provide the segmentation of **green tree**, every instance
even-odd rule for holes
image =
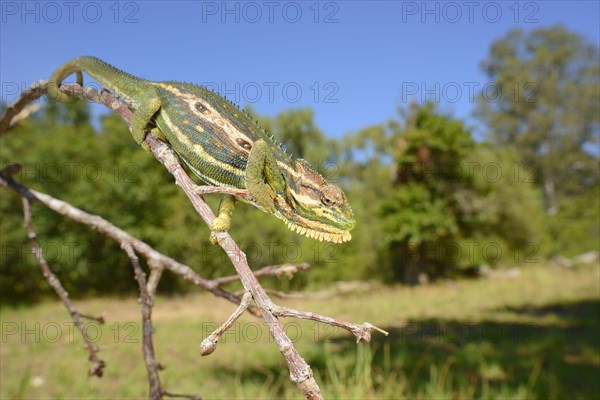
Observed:
[[[517,179],[507,173],[515,162],[511,153],[474,142],[463,122],[437,112],[432,104],[420,106],[414,104],[406,111],[402,112],[402,121],[390,123],[388,153],[391,158],[391,190],[383,202],[380,210],[383,223],[384,240],[390,250],[391,262],[388,278],[411,284],[417,283],[424,272],[430,276],[446,275],[476,264],[503,264],[522,261],[509,256],[521,249],[531,246],[537,254],[541,240],[539,216],[540,205],[539,198],[531,184],[522,177]]]
[[[564,198],[579,194],[599,184],[597,144],[600,127],[600,59],[598,47],[585,41],[582,37],[559,26],[551,28],[542,28],[526,33],[519,29],[512,30],[504,37],[493,43],[489,55],[482,65],[489,78],[495,83],[497,93],[487,93],[479,99],[478,112],[489,131],[489,137],[497,144],[516,148],[524,166],[536,166],[536,177],[545,194],[547,214],[554,215],[559,211],[561,202]]]
[[[102,117],[99,130],[93,129],[90,123],[89,105],[81,101],[70,105],[48,104],[39,115],[22,122],[13,132],[1,138],[0,156],[3,163],[20,162],[24,168],[15,178],[28,186],[55,196],[89,212],[99,214],[123,228],[154,244],[161,243],[164,222],[168,220],[169,209],[165,205],[175,192],[171,180],[150,155],[144,152],[132,141],[125,125],[115,116]],[[78,224],[38,205],[33,205],[34,224],[42,247],[51,266],[62,280],[68,291],[74,295],[100,293],[108,294],[135,291],[130,264],[115,243],[86,226]],[[20,301],[41,298],[50,291],[30,253],[22,223],[22,213],[19,197],[3,189],[0,204],[2,216],[2,249],[0,290],[6,301]],[[156,202],[157,197],[165,202]]]

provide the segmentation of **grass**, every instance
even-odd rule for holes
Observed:
[[[537,266],[524,270],[517,279],[476,280],[440,283],[416,288],[388,287],[326,300],[314,298],[287,300],[279,303],[358,322],[368,321],[390,331],[390,337],[375,335],[373,343],[357,345],[350,335],[330,327],[303,321],[285,320],[286,331],[312,368],[327,398],[506,399],[594,399],[600,397],[600,273],[598,266],[566,270]],[[87,355],[61,303],[45,303],[29,308],[2,308],[0,319],[2,329],[0,383],[0,398],[143,398],[147,397],[146,374],[141,355],[139,312],[135,299],[112,299],[82,300],[76,304],[84,313],[105,315],[108,324],[89,323],[90,334],[95,335],[107,366],[104,378],[87,378]],[[181,298],[160,298],[154,311],[156,349],[159,360],[167,368],[160,374],[164,386],[172,392],[201,394],[205,398],[300,398],[299,391],[290,381],[283,359],[260,321],[246,315],[221,340],[214,354],[200,358],[198,346],[202,339],[234,309],[232,305],[204,293]]]

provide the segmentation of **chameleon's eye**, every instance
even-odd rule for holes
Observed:
[[[321,202],[326,206],[330,207],[334,205],[334,203],[333,201],[322,194],[321,197]]]
[[[246,141],[240,138],[239,138],[236,140],[238,144],[242,147],[247,150],[251,150],[252,149],[252,145]]]
[[[200,112],[205,115],[210,113],[210,112],[201,102],[197,102],[195,105],[195,108]]]
[[[342,199],[340,189],[333,185],[329,185],[324,187],[321,191],[320,198],[322,204],[328,207],[332,207],[340,203]]]

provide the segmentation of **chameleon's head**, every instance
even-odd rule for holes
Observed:
[[[304,160],[296,160],[294,171],[282,170],[287,183],[285,193],[277,194],[275,200],[276,216],[285,221],[291,230],[316,239],[339,243],[351,240],[350,230],[356,225],[352,211],[343,192],[339,187],[330,184]]]

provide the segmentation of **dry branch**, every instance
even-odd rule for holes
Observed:
[[[285,333],[283,326],[276,316],[272,312],[275,305],[268,296],[248,266],[246,256],[227,232],[215,232],[215,236],[219,244],[224,250],[234,266],[245,289],[251,293],[271,334],[280,351],[284,356],[290,370],[290,379],[296,383],[306,398],[311,399],[322,399],[320,390],[314,378],[310,367],[295,349],[292,342]],[[182,167],[172,149],[162,141],[149,134],[146,138],[146,142],[154,155],[167,169],[175,178],[176,184],[182,188],[195,209],[209,227],[215,216],[213,212],[196,191],[197,186],[189,177]]]
[[[141,305],[143,341],[142,342],[142,351],[148,374],[150,384],[149,393],[150,399],[161,399],[163,391],[158,371],[158,365],[156,361],[152,337],[153,332],[152,319],[153,296],[149,291],[147,285],[146,276],[139,262],[139,260],[132,246],[128,243],[122,243],[121,246],[129,258],[134,270],[135,278],[138,283],[140,294],[139,301]]]
[[[306,263],[299,264],[287,264],[275,265],[267,266],[253,272],[256,277],[265,276],[275,276],[279,277],[285,275],[290,278],[299,270],[306,270],[310,268],[310,265]],[[234,282],[239,280],[239,275],[232,275],[230,276],[222,277],[214,279],[209,282],[216,286],[220,286],[224,284]]]
[[[234,324],[248,307],[249,307],[252,296],[248,290],[243,296],[239,306],[229,318],[218,328],[206,338],[202,342],[200,346],[200,352],[202,356],[206,356],[212,354],[216,348],[216,345],[222,334]]]
[[[240,304],[235,313],[209,338],[214,347],[218,338],[246,309],[251,309],[249,300],[253,299],[268,329],[289,367],[291,380],[297,385],[307,399],[321,399],[322,395],[309,366],[296,350],[279,320],[278,316],[308,319],[344,328],[353,333],[359,341],[370,341],[372,329],[388,334],[368,323],[357,325],[312,313],[303,312],[275,305],[257,280],[256,275],[291,274],[307,266],[270,266],[253,273],[247,263],[246,256],[227,232],[214,232],[214,237],[229,257],[237,272],[237,276],[221,278],[210,281],[203,279],[189,267],[159,253],[143,242],[133,237],[102,218],[88,214],[60,200],[24,187],[11,179],[9,166],[0,177],[0,184],[16,191],[28,202],[35,200],[58,212],[75,220],[89,225],[118,241],[126,251],[134,267],[140,290],[144,328],[144,356],[149,373],[151,398],[166,396],[191,397],[184,395],[172,395],[161,388],[152,346],[151,308],[155,289],[164,267],[217,295]],[[198,186],[190,179],[170,146],[148,133],[145,141],[152,153],[167,169],[174,176],[176,184],[181,187],[197,212],[208,226],[216,216],[200,195],[211,193],[224,193],[244,197],[250,197],[247,191],[227,188]],[[132,114],[128,107],[108,92],[72,84],[61,86],[61,90],[75,96],[105,105],[119,115],[129,126]],[[28,103],[22,98],[7,109],[7,116],[0,119],[0,132],[4,133],[19,119],[14,118]],[[217,287],[239,278],[246,291],[241,299]],[[35,88],[25,92],[30,100],[43,96],[47,85],[41,81]],[[151,275],[148,282],[135,253],[145,256],[151,268]]]
[[[33,253],[47,281],[61,299],[69,312],[75,324],[79,330],[83,338],[85,347],[89,353],[89,359],[92,364],[87,374],[102,377],[106,363],[98,357],[99,348],[93,344],[89,337],[87,330],[83,322],[84,316],[77,311],[60,281],[52,271],[43,254],[41,246],[39,244],[33,225],[31,209],[31,201],[26,198],[22,198],[24,220],[26,229]],[[98,321],[103,324],[102,318],[90,317],[86,317]]]
[[[0,135],[7,133],[10,128],[15,125],[30,114],[27,107],[31,107],[30,110],[34,110],[38,108],[37,106],[31,103],[43,96],[47,90],[47,82],[42,80],[34,83],[31,86],[21,93],[20,97],[13,103],[6,108],[0,122]]]
[[[77,222],[87,225],[118,242],[121,246],[126,245],[132,246],[137,253],[143,255],[151,264],[159,265],[168,269],[187,280],[219,297],[222,297],[236,304],[240,303],[240,298],[234,294],[220,288],[209,280],[202,277],[189,266],[181,263],[159,252],[146,243],[136,238],[120,228],[101,217],[97,215],[90,214],[63,201],[55,198],[47,194],[30,189],[15,181],[12,176],[17,168],[14,163],[0,171],[0,185],[10,189],[32,202],[38,202],[52,210]],[[253,309],[253,314],[260,316],[257,310]],[[156,275],[151,281],[157,281]],[[152,283],[154,287],[154,292],[156,283]]]
[[[286,307],[276,306],[272,311],[275,316],[282,317],[288,317],[301,319],[305,319],[327,324],[344,329],[354,334],[358,342],[370,343],[371,338],[371,331],[375,330],[387,336],[390,333],[367,322],[366,322],[361,325],[337,320],[333,318],[314,313],[300,311]]]

